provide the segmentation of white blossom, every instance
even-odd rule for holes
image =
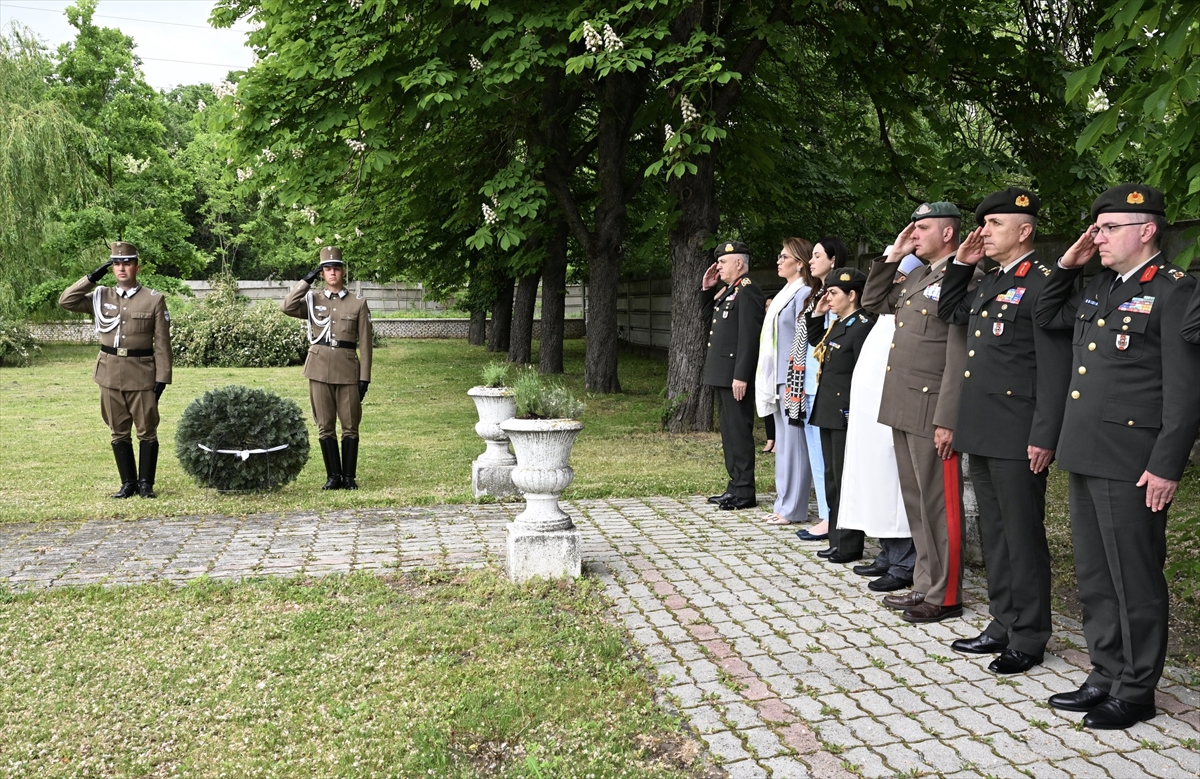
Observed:
[[[612,52],[623,49],[623,43],[609,24],[606,24],[604,28],[604,46],[607,51]]]
[[[291,149],[292,155],[294,159],[299,159],[303,158],[304,154],[303,150],[298,147]]]
[[[686,96],[682,96],[680,104],[685,124],[697,121],[701,116],[694,106]]]
[[[236,171],[236,175],[239,182],[243,182],[251,178],[253,174],[253,170],[251,166],[247,166],[245,169],[239,168]]]
[[[127,154],[121,160],[122,165],[127,172],[134,175],[144,172],[150,163],[149,159],[142,160]]]
[[[272,128],[276,127],[280,122],[280,118],[274,118],[276,119],[272,119],[269,126]]]
[[[219,99],[229,96],[235,95],[237,91],[237,85],[234,83],[226,80],[215,86],[213,90],[215,96]]]
[[[481,61],[473,54],[469,56],[469,65],[473,71],[477,71],[481,70],[483,66]]]
[[[315,237],[314,239],[314,243],[320,246],[323,242],[321,237]]]
[[[498,223],[498,218],[494,210],[486,203],[482,205],[483,216],[486,223],[490,225]]]
[[[669,142],[674,135],[674,130],[670,124],[666,124],[664,130],[665,138],[665,142]]]
[[[367,145],[363,142],[353,139],[346,139],[345,142],[354,152],[361,153],[366,150]]]
[[[310,225],[314,225],[319,214],[311,207],[307,206],[299,210],[301,215],[308,219]]]
[[[357,227],[355,229],[355,233],[357,237],[361,238],[363,235],[363,231]]]
[[[349,0],[349,4],[352,10],[359,10],[363,4],[363,0]]]
[[[604,43],[601,37],[587,20],[583,24],[583,30],[585,45],[588,51],[593,53],[598,51],[603,47]]]
[[[261,156],[268,162],[274,162],[276,158],[276,154],[272,150],[268,148],[263,148]]]
[[[202,112],[206,109],[206,105],[205,101],[201,99],[197,104],[197,111]]]

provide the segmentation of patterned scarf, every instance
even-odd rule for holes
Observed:
[[[784,394],[781,400],[784,414],[789,424],[803,427],[806,415],[806,400],[803,391],[808,340],[807,323],[808,316],[814,307],[819,295],[811,295],[805,308],[798,316],[788,364]]]

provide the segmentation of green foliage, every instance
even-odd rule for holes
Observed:
[[[209,391],[189,404],[180,420],[175,439],[177,456],[183,470],[201,485],[224,491],[275,490],[293,481],[303,468],[309,453],[308,431],[299,404],[268,391],[235,385]],[[242,450],[269,449],[282,445],[287,447],[279,451],[250,454],[243,460],[239,455],[224,453],[215,450]]]
[[[497,388],[506,386],[510,379],[510,367],[508,363],[493,362],[485,366],[482,372],[482,378],[483,386],[491,388]]]
[[[13,319],[0,315],[0,366],[27,366],[40,349],[34,341],[29,328],[23,321]]]
[[[574,419],[583,415],[585,404],[575,398],[573,394],[566,388],[544,379],[533,370],[522,372],[516,379],[513,385],[516,405],[516,417],[526,419]]]
[[[303,363],[307,348],[307,342],[303,322],[287,316],[274,304],[266,301],[253,305],[238,295],[236,281],[230,276],[218,276],[213,279],[213,289],[209,296],[173,319],[171,329],[173,354],[177,365],[193,367],[277,367]]]

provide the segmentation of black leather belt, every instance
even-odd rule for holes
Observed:
[[[154,356],[154,349],[133,349],[119,348],[101,345],[100,349],[103,353],[115,355],[123,357],[150,357]]]
[[[314,344],[334,348],[340,348],[355,349],[357,344],[354,342],[349,342],[335,339],[333,340],[325,340],[319,341]]]

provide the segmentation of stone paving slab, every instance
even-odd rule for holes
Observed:
[[[1044,703],[1049,694],[1078,688],[1089,668],[1081,624],[1056,614],[1054,639],[1045,663],[1024,676],[998,677],[985,670],[990,657],[963,657],[948,649],[951,639],[977,635],[988,622],[984,582],[968,575],[964,619],[930,625],[909,625],[865,588],[866,579],[815,557],[819,545],[801,543],[788,529],[767,526],[762,511],[720,512],[699,497],[590,500],[563,504],[582,530],[585,569],[605,584],[616,614],[654,668],[675,706],[731,777],[885,777],[932,775],[952,777],[1195,777],[1200,775],[1200,674],[1168,666],[1158,692],[1158,717],[1122,732],[1087,731],[1078,726],[1082,715],[1056,712]],[[180,582],[202,576],[224,579],[369,570],[409,571],[423,568],[501,565],[507,524],[521,508],[521,503],[236,516],[207,516],[0,526],[0,584],[16,590],[161,581]]]

